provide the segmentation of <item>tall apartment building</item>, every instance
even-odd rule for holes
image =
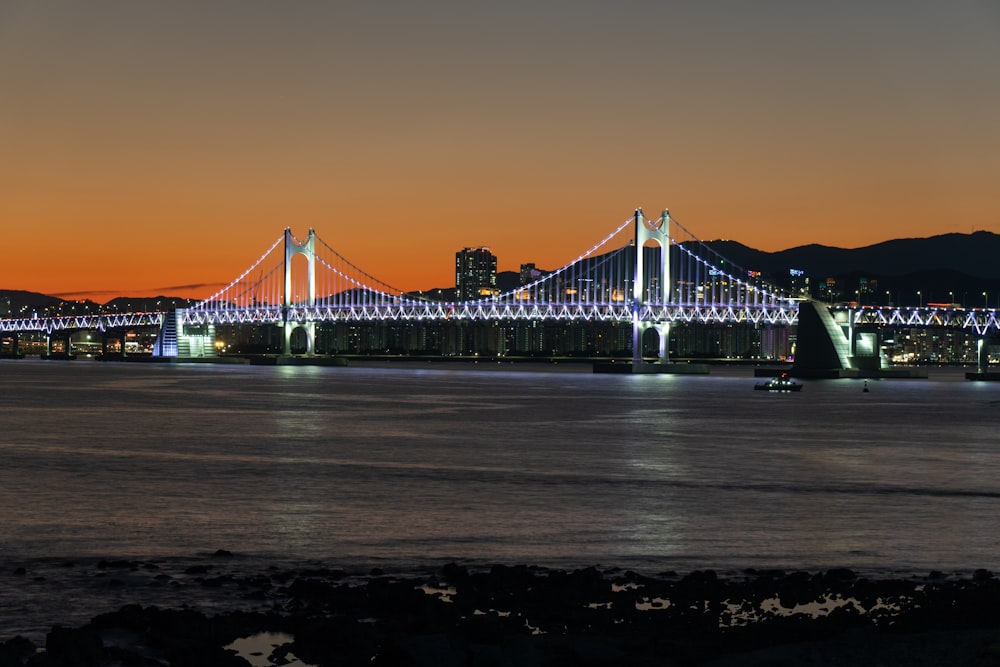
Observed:
[[[525,263],[520,265],[519,280],[520,285],[526,285],[535,281],[544,275],[544,272],[536,268],[535,263]]]
[[[456,253],[456,299],[460,301],[476,299],[496,293],[497,257],[490,252],[488,247],[468,247]]]

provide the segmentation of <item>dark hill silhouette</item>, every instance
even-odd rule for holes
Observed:
[[[777,285],[789,286],[789,269],[800,269],[809,277],[814,296],[819,296],[818,285],[832,278],[837,286],[832,295],[823,298],[851,300],[858,298],[864,303],[915,305],[932,302],[955,303],[969,307],[1000,306],[1000,235],[984,231],[969,234],[952,233],[930,237],[897,239],[859,248],[849,249],[812,244],[771,253],[757,250],[734,241],[710,241],[705,244],[739,267],[760,271]]]
[[[153,312],[188,307],[198,301],[194,300],[160,295],[153,297],[117,297],[104,304],[107,309],[123,312]]]
[[[30,316],[31,311],[44,309],[62,303],[62,299],[35,292],[20,290],[0,290],[0,299],[5,312],[8,299],[12,317]]]
[[[852,273],[859,273],[886,276],[900,276],[925,271],[950,270],[975,278],[1000,281],[1000,235],[985,231],[978,231],[970,234],[951,233],[925,238],[908,238],[892,240],[864,247],[849,249],[812,244],[771,253],[753,249],[734,241],[709,241],[708,245],[735,264],[770,274],[782,274],[791,269],[800,269],[816,279]]]

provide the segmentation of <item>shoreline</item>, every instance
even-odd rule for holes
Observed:
[[[843,568],[816,572],[750,569],[722,576],[711,570],[649,575],[616,568],[557,569],[527,565],[470,566],[454,563],[410,573],[389,573],[379,569],[354,573],[320,564],[277,567],[220,550],[209,557],[174,561],[123,559],[71,564],[93,580],[95,600],[106,594],[108,605],[85,622],[62,625],[54,618],[42,638],[0,635],[0,665],[250,664],[225,649],[238,639],[271,632],[282,637],[269,664],[280,664],[291,653],[306,665],[349,664],[644,664],[671,665],[810,664],[1000,664],[983,661],[1000,657],[1000,581],[989,571],[874,578]],[[8,574],[7,588],[39,584],[36,573],[24,568]],[[173,593],[176,603],[153,604],[148,594],[158,588]],[[87,655],[89,663],[58,662],[67,656]],[[856,657],[881,655],[881,662],[859,662]],[[480,662],[466,662],[469,655],[480,655]]]

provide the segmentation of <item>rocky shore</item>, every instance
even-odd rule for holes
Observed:
[[[482,569],[452,564],[418,575],[391,574],[375,569],[361,576],[338,569],[233,566],[233,555],[220,551],[206,564],[184,570],[185,583],[213,596],[248,604],[198,605],[126,604],[75,627],[52,627],[41,642],[22,636],[0,636],[0,667],[126,666],[369,665],[646,665],[675,666],[786,665],[1000,665],[1000,580],[984,570],[962,576],[933,572],[921,577],[876,580],[844,569],[816,573],[750,570],[723,578],[710,571],[648,575],[614,569],[558,570],[519,565]],[[154,563],[138,561],[101,562],[105,584],[122,599],[146,586],[183,586]],[[240,649],[239,638],[263,638],[266,649]],[[8,573],[16,581],[30,581],[30,571]]]

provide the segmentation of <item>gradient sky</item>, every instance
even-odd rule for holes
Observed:
[[[1000,9],[997,0],[842,0],[835,2],[716,0],[370,1],[355,3],[314,0],[0,0],[0,287],[106,299],[121,295],[206,296],[249,266],[289,226],[301,238],[309,228],[358,266],[402,290],[452,286],[455,250],[486,244],[498,255],[500,270],[516,270],[522,261],[556,269],[592,246],[641,206],[654,217],[664,208],[700,238],[730,238],[769,252],[810,243],[854,248],[893,238],[1000,229]]]

